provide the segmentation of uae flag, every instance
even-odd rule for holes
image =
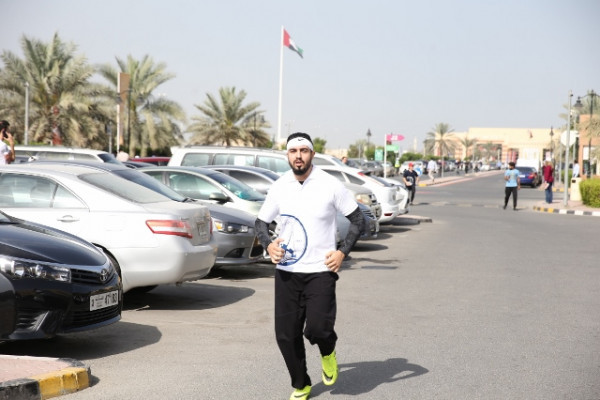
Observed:
[[[296,52],[302,59],[303,57],[303,50],[295,44],[295,43],[290,36],[288,32],[284,29],[283,32],[283,45],[287,47],[291,50]]]

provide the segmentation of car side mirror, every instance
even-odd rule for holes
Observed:
[[[231,200],[228,196],[221,192],[212,192],[209,196],[209,200],[217,201],[219,204],[223,204],[227,202],[231,201]]]

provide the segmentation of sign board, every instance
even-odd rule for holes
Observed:
[[[395,145],[386,145],[385,151],[392,151],[397,153],[399,150],[399,146]]]
[[[399,134],[387,134],[386,136],[386,140],[387,142],[394,141],[402,141],[404,138],[404,136]]]
[[[569,133],[569,143],[568,147],[574,145],[578,136],[578,131],[572,129]],[[567,146],[567,131],[562,131],[560,139],[561,143],[565,146]]]
[[[383,161],[383,153],[384,153],[383,149],[377,148],[375,151],[374,157],[376,161]]]

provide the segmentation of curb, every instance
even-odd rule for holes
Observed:
[[[594,211],[572,210],[556,208],[553,208],[534,206],[533,209],[535,211],[543,212],[560,214],[567,215],[590,216],[600,217],[600,211]]]
[[[58,362],[67,363],[67,367],[53,372],[36,375],[28,378],[12,380],[0,383],[0,400],[41,400],[50,398],[79,391],[89,387],[91,373],[90,368],[79,361],[72,359],[51,359]]]

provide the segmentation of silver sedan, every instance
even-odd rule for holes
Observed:
[[[211,222],[208,207],[195,203],[177,203],[156,192],[118,177],[106,171],[78,165],[32,164],[7,165],[0,167],[0,208],[10,214],[72,233],[104,249],[122,275],[123,291],[135,288],[150,288],[159,285],[200,279],[208,274],[215,262],[217,247],[211,235]]]

